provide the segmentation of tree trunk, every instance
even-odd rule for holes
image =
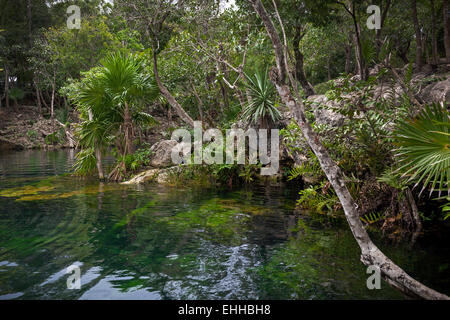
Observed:
[[[345,72],[346,74],[350,74],[351,70],[351,59],[352,41],[352,37],[350,33],[348,35],[348,43],[345,47],[346,56],[345,65]]]
[[[8,69],[9,68],[5,67],[5,94],[6,108],[9,109],[9,76]]]
[[[432,41],[432,64],[436,66],[438,64],[439,60],[438,52],[436,28],[436,19],[437,19],[435,11],[435,2],[434,0],[430,0],[431,2],[432,17],[431,21]]]
[[[361,80],[367,80],[367,75],[368,75],[366,63],[365,63],[362,51],[362,47],[361,38],[360,28],[359,24],[356,19],[355,13],[353,11],[352,17],[354,22],[355,34],[356,57],[357,59],[358,73],[360,76]]]
[[[157,66],[157,55],[156,50],[157,49],[153,48],[153,68],[155,79],[157,83],[161,93],[162,94],[177,113],[180,118],[187,124],[192,127],[194,127],[194,121],[186,112],[182,107],[170,93],[167,88],[163,85],[160,78],[159,77]]]
[[[340,169],[331,158],[327,151],[321,143],[318,136],[312,129],[311,125],[306,119],[305,111],[303,103],[301,99],[295,99],[286,83],[286,75],[289,75],[287,68],[283,73],[278,70],[278,66],[286,66],[285,62],[281,61],[285,56],[283,52],[283,45],[280,40],[279,36],[270,18],[260,0],[251,0],[255,10],[263,22],[272,42],[276,57],[279,62],[276,69],[272,69],[270,73],[270,77],[274,84],[281,99],[290,110],[298,124],[307,142],[317,157],[323,170],[338,196],[344,210],[347,221],[356,240],[361,249],[361,260],[365,265],[369,266],[373,265],[379,268],[383,277],[393,286],[404,292],[417,297],[428,299],[450,299],[445,295],[441,294],[429,288],[413,279],[381,252],[370,239],[360,219],[357,205],[347,188],[343,174]]]
[[[223,107],[221,111],[223,116],[224,113],[224,110],[228,110],[229,108],[229,103],[227,89],[224,85],[222,80],[217,81],[219,82],[221,92],[223,99]]]
[[[235,95],[238,100],[240,104],[242,109],[244,109],[246,104],[245,105],[245,100],[241,90],[237,89],[235,91]]]
[[[33,48],[33,44],[32,25],[32,0],[27,0],[27,12],[28,26],[29,46],[30,50],[34,49]],[[35,91],[37,103],[39,114],[42,114],[42,109],[37,81],[37,77],[35,72],[33,70],[33,84],[35,88]]]
[[[33,82],[35,88],[35,92],[37,101],[38,111],[41,116],[42,114],[42,107],[40,95],[38,84],[36,78],[37,77],[34,77]]]
[[[124,119],[124,124],[125,142],[126,144],[125,149],[125,153],[128,154],[133,154],[134,152],[134,147],[132,139],[132,125],[130,111],[127,102],[125,102]]]
[[[96,141],[94,148],[96,160],[96,166],[98,171],[99,179],[103,180],[104,178],[104,174],[102,164],[102,156],[101,149],[97,142]],[[91,110],[88,111],[89,120],[92,121],[93,119],[93,114]]]
[[[418,236],[422,230],[422,224],[417,206],[411,191],[408,186],[405,191],[406,198],[408,203],[409,203],[410,208],[410,212],[411,212],[415,227],[412,240],[412,243],[416,243],[415,242]]]
[[[14,105],[14,109],[17,113],[19,111],[18,104],[17,98],[16,100],[15,98],[13,99]]]
[[[56,78],[56,73],[54,70],[52,85],[51,104],[50,102],[51,116],[52,121],[54,118],[54,108],[55,92],[56,82],[55,84]]]
[[[332,80],[331,79],[331,74],[330,65],[330,61],[331,57],[329,56],[328,55],[327,62],[327,69],[328,81]]]
[[[301,51],[300,52],[299,44],[302,37],[301,34],[301,29],[297,26],[293,40],[293,47],[295,59],[295,68],[297,80],[300,84],[304,92],[307,97],[316,94],[311,84],[307,80],[304,70],[304,57]]]
[[[408,52],[410,47],[411,41],[408,41],[407,45],[404,48],[401,44],[397,45],[396,52],[397,56],[402,60],[405,65],[408,64],[409,64],[409,60],[407,56]]]
[[[40,98],[41,96],[41,101],[43,104],[47,109],[49,108],[47,103],[44,98],[44,96],[41,89],[40,91],[39,89]]]
[[[351,16],[353,23],[355,33],[354,37],[355,47],[356,69],[356,73],[360,76],[361,80],[367,80],[368,76],[368,71],[366,63],[363,56],[362,49],[361,35],[359,23],[358,24],[356,13],[354,0],[350,1],[350,9],[342,2],[337,2],[344,7],[347,13]]]
[[[195,87],[191,80],[190,82],[191,86],[193,90],[194,96],[195,96],[197,100],[197,104],[199,115],[200,121],[203,122],[203,103],[199,96]]]
[[[450,8],[448,2],[448,0],[443,0],[443,11],[444,31],[444,42],[446,55],[446,59],[447,63],[450,63]]]
[[[345,50],[346,52],[345,69],[345,73],[348,74],[350,73],[351,61],[351,46],[346,46]]]
[[[102,154],[100,149],[97,145],[95,148],[96,164],[98,172],[99,178],[100,180],[104,180],[104,174],[102,164]]]
[[[27,0],[27,10],[28,28],[28,32],[30,48],[32,47],[32,0]]]
[[[423,46],[421,32],[418,19],[417,12],[417,1],[415,0],[411,0],[411,13],[414,26],[416,42],[416,65],[417,71],[420,71],[423,66]]]
[[[381,35],[382,37],[382,31],[387,14],[389,10],[391,4],[391,0],[387,0],[385,6],[381,9],[384,9],[382,11],[380,25],[380,29],[377,29],[376,32],[376,55],[378,61],[379,59],[379,55],[381,50],[382,44]],[[383,1],[380,2],[383,3]]]

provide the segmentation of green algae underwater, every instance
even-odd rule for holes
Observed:
[[[250,188],[223,189],[219,188],[173,188],[155,184],[128,186],[79,179],[70,175],[74,152],[70,151],[26,151],[0,155],[0,299],[404,299],[402,295],[383,282],[380,290],[368,290],[366,284],[368,274],[359,259],[359,250],[344,220],[305,214],[294,209],[299,190],[291,186],[256,185]],[[445,243],[427,243],[412,249],[403,244],[391,245],[378,239],[378,243],[390,258],[419,280],[441,292],[449,293],[449,250]],[[66,268],[75,263],[81,271],[81,289],[68,290]]]

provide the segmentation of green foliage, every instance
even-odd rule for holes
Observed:
[[[377,79],[385,74],[386,70],[382,69],[376,76],[370,77],[367,81],[351,82],[349,76],[344,77],[332,85],[332,89],[327,92],[327,97],[339,103],[330,107],[322,105],[316,106],[316,108],[326,108],[343,116],[343,124],[337,128],[315,128],[323,135],[333,137],[324,141],[325,145],[330,149],[333,157],[338,159],[346,172],[358,172],[362,175],[367,169],[375,176],[380,175],[391,161],[392,139],[390,129],[398,121],[407,117],[410,112],[410,104],[402,104],[393,108],[391,99],[375,98],[373,92]]]
[[[129,55],[118,53],[107,56],[102,62],[102,67],[94,68],[84,74],[84,78],[78,83],[72,83],[68,91],[72,100],[76,103],[84,121],[78,127],[77,133],[81,146],[85,148],[95,148],[101,151],[114,140],[118,141],[122,150],[126,151],[125,128],[125,112],[131,113],[131,125],[138,126],[145,128],[156,122],[152,116],[142,111],[143,106],[157,98],[159,91],[153,79],[147,71],[142,58],[135,55]],[[122,154],[117,156],[122,162],[129,159],[129,166],[134,162]],[[132,166],[136,168],[140,165],[136,163]]]
[[[257,124],[257,123],[266,124],[268,120],[274,122],[280,118],[281,114],[277,108],[275,102],[275,88],[268,77],[268,67],[263,71],[259,68],[252,77],[247,75],[248,86],[252,100],[249,104],[246,105],[243,111],[243,118],[252,123]]]
[[[258,173],[262,166],[263,165],[259,164],[257,165],[246,165],[240,166],[238,176],[243,179],[244,183],[248,184],[253,181],[255,180],[258,175]]]
[[[85,148],[80,151],[76,154],[76,160],[74,164],[74,168],[75,174],[83,175],[87,175],[93,173],[96,169],[96,161],[95,152],[94,148],[90,147],[91,148]]]
[[[362,217],[360,217],[361,221],[365,222],[367,224],[373,224],[383,220],[385,218],[384,214],[374,212],[376,213],[369,213],[365,215]]]
[[[423,182],[423,188],[431,185],[431,193],[437,187],[442,190],[449,187],[450,171],[450,118],[447,108],[445,104],[434,104],[426,107],[413,121],[401,121],[394,132],[393,137],[397,146],[396,155],[399,160],[399,169],[408,180],[409,182],[414,181],[417,185]]]
[[[10,89],[9,94],[9,98],[15,101],[16,102],[21,100],[25,97],[25,93],[22,89],[15,87],[14,87]]]
[[[445,220],[449,218],[450,216],[450,197],[446,197],[447,203],[442,206],[441,205],[442,211],[445,214],[444,219]]]
[[[287,127],[280,130],[280,134],[283,138],[284,143],[289,150],[291,152],[302,151],[302,149],[299,145],[299,142],[303,140],[303,136],[301,130],[295,120],[291,120]]]
[[[138,149],[134,154],[129,154],[125,156],[123,160],[125,164],[125,166],[127,170],[136,171],[140,169],[141,167],[149,165],[151,160],[152,152],[149,148]]]
[[[66,108],[62,108],[60,109],[56,109],[55,112],[55,116],[57,120],[64,124],[68,122],[69,118],[68,120],[69,114],[69,110]]]
[[[53,145],[57,144],[61,141],[61,137],[59,131],[56,131],[48,135],[44,138],[45,143],[48,145]]]
[[[320,83],[314,86],[315,93],[319,95],[324,94],[326,94],[332,87],[333,83],[332,79],[331,81],[328,81]]]
[[[28,133],[27,134],[28,138],[32,139],[36,139],[38,135],[36,131],[34,130],[30,130],[26,132]]]
[[[392,187],[399,190],[404,190],[408,185],[404,178],[402,180],[401,174],[397,171],[396,171],[391,168],[389,168],[376,180],[379,182],[384,183],[391,187]]]
[[[322,185],[311,186],[299,191],[300,198],[297,200],[297,204],[301,207],[307,210],[313,210],[313,212],[321,214],[325,213],[325,214],[333,216],[336,212],[339,207],[339,200],[336,194],[332,188],[326,188],[326,184],[320,184]]]
[[[304,162],[300,165],[289,170],[289,173],[288,180],[292,180],[305,175],[309,175],[313,177],[314,179],[318,180],[324,177],[324,175],[317,158],[312,152],[310,152],[310,156],[307,161]]]

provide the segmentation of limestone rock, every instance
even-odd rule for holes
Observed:
[[[152,158],[150,164],[151,166],[160,168],[172,166],[173,164],[171,157],[171,153],[173,148],[179,143],[174,140],[163,140],[156,143],[149,149],[153,152]]]

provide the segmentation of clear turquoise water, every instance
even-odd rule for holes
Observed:
[[[158,185],[124,186],[83,180],[63,174],[69,172],[73,161],[73,151],[26,151],[0,155],[0,210],[0,299],[403,299],[401,295],[382,282],[382,290],[368,290],[366,286],[367,271],[359,261],[359,250],[344,221],[331,221],[321,217],[313,217],[293,211],[298,190],[284,186],[258,186],[240,189],[213,189],[171,188]],[[389,256],[415,277],[436,289],[449,293],[449,247],[446,241],[429,241],[412,249],[402,245],[392,246],[380,244]],[[67,290],[67,267],[74,264],[81,267],[81,290]]]

